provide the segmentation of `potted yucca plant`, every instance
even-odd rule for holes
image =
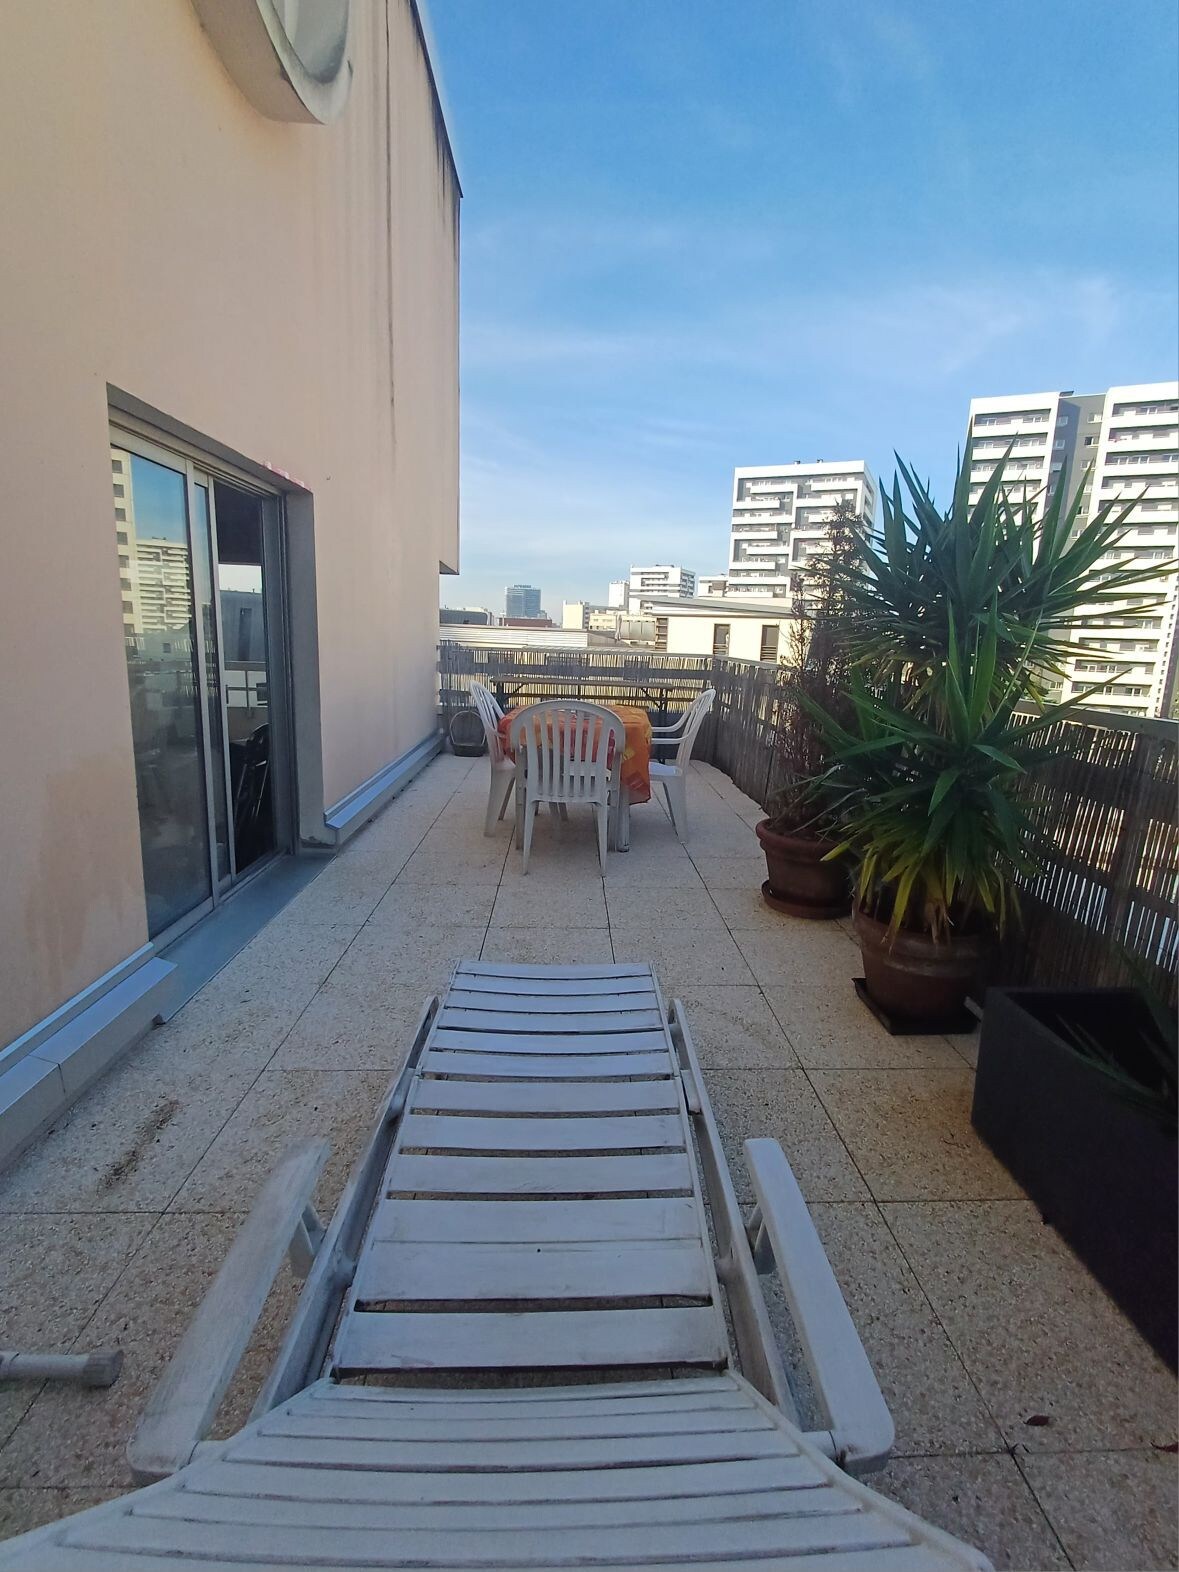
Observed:
[[[810,572],[805,590],[795,601],[787,661],[790,677],[775,745],[777,774],[782,783],[771,801],[769,814],[754,827],[767,863],[767,879],[762,887],[763,899],[773,908],[798,917],[829,919],[846,915],[850,908],[850,879],[845,859],[829,860],[837,845],[819,781],[830,761],[820,713],[847,722],[850,718],[849,672],[844,643],[837,631],[838,580],[832,565],[850,562],[854,535],[861,526],[850,504],[841,501],[834,510],[828,534],[828,555]]]
[[[1003,490],[1003,462],[971,505],[969,452],[960,466],[951,507],[942,514],[921,482],[901,461],[891,496],[884,495],[881,538],[855,537],[847,560],[832,563],[841,633],[851,665],[851,723],[827,706],[812,705],[832,760],[818,785],[840,829],[831,858],[847,855],[857,864],[855,918],[869,999],[901,1029],[944,1028],[958,1017],[994,933],[1016,906],[1018,885],[1047,844],[1021,783],[1050,756],[1043,731],[1080,701],[1047,705],[1044,687],[1060,671],[1078,608],[1112,603],[1157,569],[1112,567],[1101,559],[1117,542],[1129,507],[1104,506],[1088,524],[1081,521],[1081,492],[1067,508],[1061,486],[1037,518],[1037,499],[1011,504]]]

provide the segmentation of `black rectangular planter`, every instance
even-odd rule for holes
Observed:
[[[1061,1014],[1077,1020],[1114,1050],[1133,1074],[1139,1023],[1150,1021],[1142,999],[1130,989],[1054,990],[1018,988],[987,991],[972,1116],[975,1128],[1056,1229],[1155,1349],[1175,1368],[1179,1314],[1177,1306],[1177,1146],[1174,1132],[1114,1094],[1107,1077],[1069,1046],[1051,1023]]]

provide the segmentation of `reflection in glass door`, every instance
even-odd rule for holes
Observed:
[[[262,501],[258,496],[219,480],[215,484],[217,574],[223,639],[222,664],[228,739],[235,871],[239,873],[276,848],[271,757],[270,684],[265,597]]]
[[[123,615],[149,934],[156,935],[212,896],[203,740],[202,691],[207,675],[199,656],[185,472],[114,446],[111,455]]]
[[[136,438],[110,449],[149,934],[154,937],[201,914],[279,846],[271,697],[271,561],[277,551],[277,515],[268,515],[263,497]]]

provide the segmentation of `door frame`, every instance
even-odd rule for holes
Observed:
[[[207,659],[203,622],[196,605],[198,560],[196,485],[208,486],[210,536],[208,546],[211,600],[218,648],[218,674],[229,864],[229,877],[223,884],[218,872],[215,809],[210,787],[214,773],[207,702],[199,703],[211,895],[151,939],[157,949],[166,946],[243,889],[296,846],[297,809],[287,587],[288,580],[283,492],[183,439],[175,438],[112,406],[108,421],[110,444],[184,474],[197,665],[203,696]],[[275,843],[273,851],[257,860],[242,876],[237,874],[233,830],[233,808],[224,679],[224,645],[217,563],[215,483],[220,480],[258,498],[261,502],[263,593],[267,654],[267,696],[271,746],[270,774]]]

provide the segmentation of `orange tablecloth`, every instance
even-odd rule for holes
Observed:
[[[648,713],[642,708],[618,705],[607,707],[622,720],[625,731],[625,742],[620,775],[632,802],[641,803],[649,800],[651,793],[649,768],[651,759],[652,727]],[[531,706],[518,706],[500,719],[498,726],[507,756],[513,756],[509,743],[511,725],[515,717]]]

